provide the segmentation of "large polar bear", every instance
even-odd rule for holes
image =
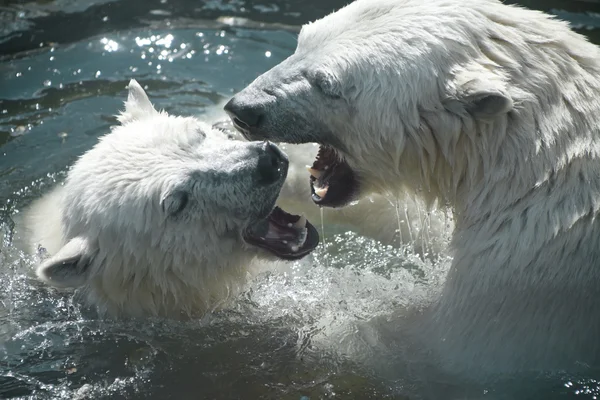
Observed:
[[[165,316],[177,318],[199,315],[223,304],[243,283],[255,259],[300,259],[312,251],[319,241],[317,231],[306,219],[285,212],[274,205],[288,172],[288,157],[276,146],[268,142],[247,142],[228,140],[225,135],[193,117],[177,117],[156,111],[137,81],[131,81],[125,110],[119,117],[121,125],[105,136],[76,162],[69,172],[65,184],[35,203],[27,213],[24,223],[28,229],[27,242],[41,247],[50,255],[37,269],[38,276],[48,284],[58,287],[83,287],[88,301],[101,311],[113,316]]]
[[[446,204],[454,210],[455,226],[452,243],[454,260],[440,298],[416,326],[420,337],[448,364],[477,370],[512,371],[534,368],[552,369],[600,362],[600,171],[600,50],[562,22],[542,13],[489,0],[359,0],[334,13],[302,28],[295,53],[237,94],[225,107],[239,131],[248,138],[296,143],[317,142],[322,149],[313,166],[312,189],[314,202],[322,206],[342,206],[365,194],[406,188],[421,195],[429,204]]]

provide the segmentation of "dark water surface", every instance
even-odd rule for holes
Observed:
[[[33,2],[0,0],[0,242],[0,398],[67,399],[77,398],[202,399],[420,399],[594,399],[600,396],[599,374],[591,370],[588,375],[522,376],[487,385],[458,381],[414,368],[401,360],[401,354],[385,354],[385,346],[371,345],[362,321],[388,313],[405,302],[418,285],[424,285],[447,260],[431,264],[353,234],[338,235],[305,262],[292,264],[284,271],[261,275],[232,309],[201,320],[183,323],[169,321],[115,322],[98,319],[92,310],[83,309],[72,293],[59,293],[36,282],[31,273],[33,260],[13,247],[14,219],[25,206],[64,178],[68,166],[107,132],[123,102],[127,82],[133,77],[146,87],[155,106],[177,114],[201,115],[207,108],[221,102],[293,52],[299,26],[343,6],[346,0],[275,0],[267,2],[205,0],[48,0]],[[593,1],[561,0],[522,1],[522,5],[556,13],[600,44],[600,3]]]

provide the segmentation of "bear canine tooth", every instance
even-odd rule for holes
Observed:
[[[325,197],[326,194],[328,190],[328,187],[322,188],[315,187],[314,190],[316,195],[320,197],[321,198]]]
[[[298,240],[296,243],[297,246],[302,246],[305,244],[308,234],[308,229],[304,228],[300,233]]]
[[[322,173],[322,172],[313,168],[309,166],[307,166],[307,169],[311,176],[315,177],[317,179],[321,177]]]
[[[303,215],[301,215],[300,219],[296,222],[293,225],[297,228],[305,228],[307,221],[306,217]]]

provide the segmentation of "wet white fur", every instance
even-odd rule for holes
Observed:
[[[226,140],[226,136],[194,118],[180,118],[157,112],[140,86],[132,80],[125,108],[118,118],[122,125],[117,127],[71,168],[66,182],[34,202],[25,210],[22,231],[27,248],[36,252],[40,246],[49,257],[38,269],[38,276],[50,285],[60,287],[82,287],[88,303],[110,316],[166,316],[175,318],[197,316],[226,304],[255,272],[283,265],[255,256],[261,252],[247,248],[237,237],[224,233],[240,223],[231,216],[236,207],[234,187],[218,189],[204,183],[197,198],[205,200],[205,208],[192,211],[196,214],[170,219],[159,206],[160,200],[173,187],[185,185],[192,169],[228,169],[228,164],[227,146],[246,146],[245,142]],[[400,243],[395,231],[400,227],[406,245],[413,234],[418,251],[440,251],[444,244],[437,234],[443,230],[443,214],[426,217],[422,204],[411,199],[393,204],[386,197],[376,195],[343,210],[325,210],[325,224],[337,224],[394,245]],[[287,211],[305,214],[320,229],[320,212],[310,199],[306,165],[313,161],[316,151],[313,145],[283,146],[291,159],[288,176],[278,201]],[[53,275],[47,268],[79,256],[93,261],[77,270],[77,262]],[[221,107],[217,106],[203,114],[203,121],[211,125],[225,118]],[[239,195],[240,207],[252,207],[244,202],[253,200]],[[211,200],[216,197],[221,208],[215,209]],[[396,206],[400,207],[401,223],[396,217]],[[422,225],[430,227],[427,233],[420,231]],[[208,174],[202,180],[211,181]]]
[[[125,111],[117,117],[122,124],[105,136],[72,167],[64,184],[33,204],[24,216],[29,245],[43,247],[50,256],[37,269],[38,278],[55,287],[82,287],[89,303],[108,315],[185,317],[203,314],[226,303],[244,283],[256,257],[265,253],[243,243],[239,232],[262,208],[274,205],[278,188],[253,192],[251,176],[255,145],[227,140],[223,134],[194,118],[175,117],[156,111],[137,82],[131,81]],[[180,212],[182,191],[189,195],[189,201]]]
[[[243,90],[250,105],[264,89],[272,95],[264,107],[274,140],[295,142],[319,139],[339,144],[349,164],[362,176],[366,193],[408,190],[419,194],[427,203],[447,205],[454,211],[453,264],[440,299],[417,330],[420,338],[452,367],[509,372],[530,369],[559,369],[600,362],[600,221],[596,218],[600,209],[600,50],[562,22],[546,14],[489,0],[360,0],[301,29],[296,53]]]

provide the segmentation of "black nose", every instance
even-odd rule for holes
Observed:
[[[236,127],[246,130],[250,128],[258,126],[262,117],[262,112],[258,107],[246,104],[245,102],[241,101],[236,97],[233,97],[224,107],[224,109],[229,115]]]
[[[258,161],[258,176],[259,184],[269,185],[276,182],[287,174],[288,163],[289,163],[287,155],[280,150],[277,146],[269,142],[265,142],[260,145],[260,153]]]

